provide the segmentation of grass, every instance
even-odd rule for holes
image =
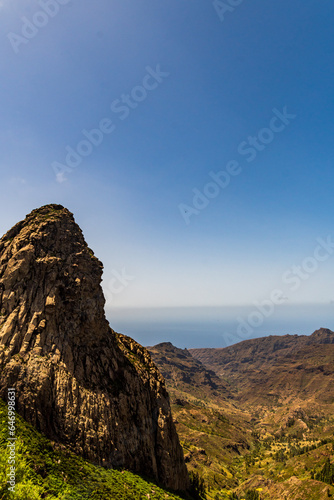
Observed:
[[[57,446],[44,437],[29,424],[16,414],[16,481],[15,494],[9,491],[7,481],[9,451],[7,444],[8,435],[7,426],[7,406],[0,398],[0,500],[35,500],[44,498],[48,500],[111,500],[182,500],[180,496],[159,487],[151,481],[127,471],[106,469],[92,464],[68,451],[63,447]]]

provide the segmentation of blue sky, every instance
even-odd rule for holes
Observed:
[[[2,204],[0,223],[1,234],[37,206],[54,202],[63,204],[73,212],[89,244],[105,265],[103,286],[111,325],[148,345],[168,339],[169,324],[178,345],[221,345],[224,331],[238,339],[240,324],[264,301],[269,301],[273,290],[280,290],[284,299],[253,326],[244,335],[256,336],[268,333],[309,333],[317,326],[333,327],[333,285],[334,253],[321,247],[322,261],[314,257],[320,241],[333,237],[333,161],[334,3],[327,1],[244,1],[229,10],[221,5],[220,16],[212,1],[99,0],[96,4],[71,0],[1,0],[0,5],[1,110],[0,133]],[[237,166],[226,187],[213,187],[211,173],[226,172],[232,161]],[[100,127],[102,122],[110,132],[94,136],[96,145],[91,145],[83,133]],[[65,162],[68,149],[76,152],[77,166]],[[53,167],[56,161],[66,167],[57,180]],[[211,310],[219,322],[208,336]],[[215,197],[203,199],[210,183]],[[308,323],[300,310],[313,311]],[[155,325],[150,337],[143,335],[150,324]],[[279,113],[291,118],[275,119]]]

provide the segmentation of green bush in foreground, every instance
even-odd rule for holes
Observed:
[[[160,488],[153,483],[127,471],[111,470],[96,466],[88,462],[68,451],[62,451],[53,447],[49,441],[16,414],[16,480],[15,493],[8,491],[8,482],[9,462],[7,405],[0,399],[0,500],[37,500],[41,499],[54,500],[147,500],[181,500],[181,497]]]

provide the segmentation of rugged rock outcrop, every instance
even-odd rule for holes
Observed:
[[[25,220],[18,223],[0,239],[0,396],[6,399],[7,387],[16,387],[17,411],[28,421],[54,441],[61,442],[91,461],[108,466],[124,467],[153,478],[165,486],[177,490],[185,490],[188,486],[188,477],[182,451],[172,419],[168,395],[163,378],[152,361],[147,350],[128,337],[115,333],[109,326],[104,313],[104,299],[101,286],[102,264],[88,247],[80,229],[69,211],[60,205],[47,205],[30,213]]]

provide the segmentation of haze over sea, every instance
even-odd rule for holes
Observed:
[[[168,341],[181,348],[220,347],[226,347],[244,340],[271,335],[309,335],[321,327],[333,329],[333,320],[334,304],[282,305],[271,317],[266,319],[263,324],[247,334],[244,328],[240,331],[238,317],[245,319],[256,309],[249,306],[237,307],[161,308],[133,308],[107,309],[107,316],[113,329],[117,332],[127,334],[143,345],[149,346]]]

